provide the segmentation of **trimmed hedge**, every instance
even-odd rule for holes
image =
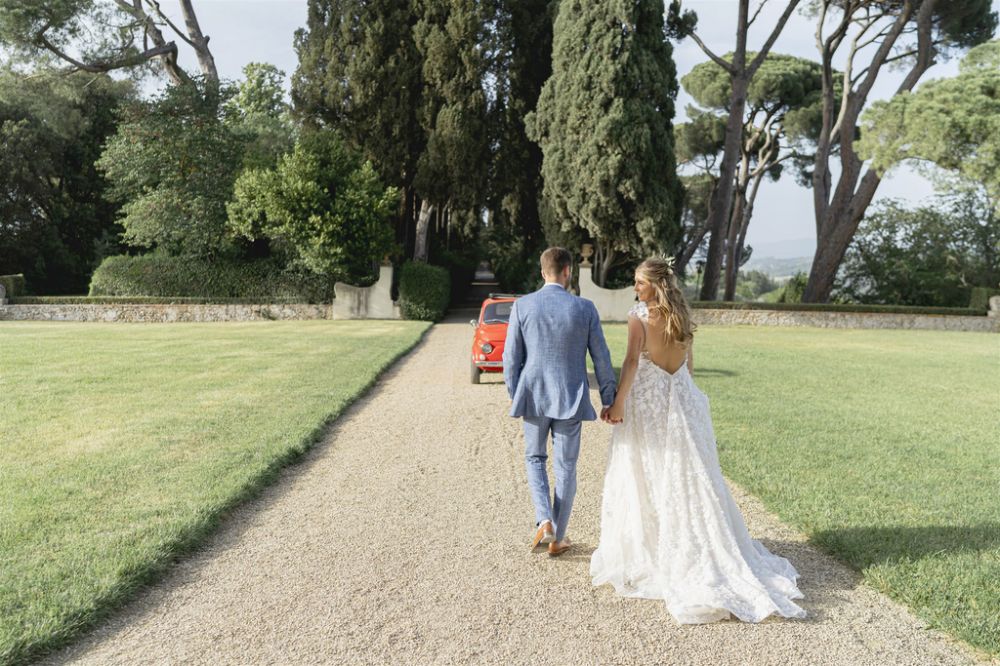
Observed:
[[[286,270],[272,260],[258,260],[241,262],[155,255],[130,256],[120,255],[105,259],[92,276],[89,296],[160,297],[189,297],[207,299],[217,302],[221,299],[239,299],[245,302],[304,302],[313,303],[330,302],[333,298],[333,282],[325,276]]]
[[[407,262],[402,266],[399,285],[399,302],[402,315],[406,319],[438,321],[442,318],[450,302],[451,279],[447,269],[421,262]]]
[[[692,308],[711,309],[767,310],[796,311],[846,312],[851,313],[884,313],[975,316],[984,316],[984,311],[980,309],[939,307],[884,305],[812,303],[774,303],[752,302],[710,301],[695,301],[691,303]]]
[[[0,282],[5,288],[7,298],[12,299],[24,294],[26,289],[26,282],[23,274],[13,274],[11,275],[4,275],[0,276]]]
[[[982,311],[989,310],[989,297],[1000,295],[1000,289],[985,287],[973,287],[971,290],[969,308]]]

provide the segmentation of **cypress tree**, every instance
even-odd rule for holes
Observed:
[[[488,62],[482,46],[486,38],[489,6],[476,0],[416,0],[419,17],[413,31],[415,44],[422,58],[422,75],[425,83],[419,116],[426,138],[426,147],[417,162],[414,186],[421,203],[416,232],[414,258],[420,260],[427,259],[427,236],[431,215],[436,211],[448,214],[457,213],[475,221],[478,211],[485,202],[487,178],[490,161],[487,94],[484,88]]]
[[[496,101],[491,118],[496,141],[496,156],[491,177],[490,200],[491,215],[490,254],[494,270],[505,289],[518,291],[528,289],[537,272],[538,255],[546,241],[540,208],[542,189],[542,152],[538,144],[527,137],[525,117],[535,110],[542,87],[551,74],[553,16],[558,0],[500,0],[493,34],[494,38],[492,76],[496,83]]]
[[[563,231],[582,230],[596,243],[595,280],[603,286],[612,268],[653,252],[672,252],[680,239],[681,187],[676,174],[672,122],[677,85],[671,47],[664,34],[663,2],[654,0],[607,0],[603,2],[561,1],[554,26],[552,74],[541,93],[536,112],[528,117],[528,134],[540,144],[543,152],[544,198]]]

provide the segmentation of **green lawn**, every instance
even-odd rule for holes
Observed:
[[[835,330],[800,328],[704,326],[695,337],[695,380],[710,399],[724,473],[764,501],[771,510],[809,536],[814,543],[859,570],[871,585],[904,603],[930,623],[994,655],[1000,654],[1000,335],[962,332]],[[605,327],[615,362],[623,358],[626,332],[623,324]]]
[[[226,510],[253,493],[316,440],[324,426],[372,383],[379,373],[420,339],[428,325],[421,322],[348,322],[310,321],[201,324],[0,323],[0,663],[21,662],[64,642],[102,616],[211,531]]]

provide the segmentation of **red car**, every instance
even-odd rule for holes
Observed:
[[[513,304],[518,296],[509,294],[491,294],[483,302],[478,320],[474,319],[469,322],[475,329],[471,352],[471,381],[475,384],[480,383],[481,372],[503,372],[502,357],[509,319]]]

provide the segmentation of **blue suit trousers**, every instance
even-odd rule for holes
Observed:
[[[576,470],[580,446],[581,419],[563,420],[544,417],[524,417],[525,451],[527,477],[536,516],[536,525],[550,519],[555,527],[555,536],[559,541],[565,537],[577,487]],[[554,498],[550,497],[550,486],[546,467],[547,457],[547,441],[551,431],[553,442],[553,467],[555,475],[555,489]]]

